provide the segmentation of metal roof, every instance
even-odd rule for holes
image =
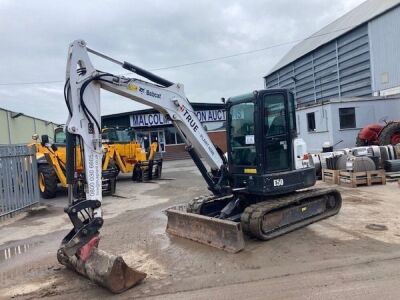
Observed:
[[[13,114],[20,116],[22,116],[33,119],[45,122],[46,123],[53,124],[57,126],[61,125],[55,122],[43,119],[29,115],[19,112],[12,111],[7,109],[3,108],[0,107],[0,111],[10,112],[8,113]]]
[[[367,0],[346,14],[324,27],[293,47],[272,69],[267,76],[276,71],[323,45],[361,25],[382,14],[400,4],[400,0]]]

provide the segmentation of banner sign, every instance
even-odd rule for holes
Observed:
[[[148,127],[164,125],[172,124],[172,122],[166,119],[163,114],[157,113],[153,113],[149,114],[143,114],[131,115],[130,118],[131,127]],[[199,111],[195,112],[200,122],[226,121],[226,110],[207,110],[205,111]]]
[[[204,111],[197,111],[196,114],[200,122],[204,122],[221,121],[225,121],[226,119],[226,111],[224,110],[208,110]]]
[[[140,127],[147,126],[147,127],[163,125],[172,124],[171,121],[167,120],[166,119],[163,114],[157,113],[153,113],[151,114],[147,114],[131,115],[130,122],[131,120],[131,127]]]

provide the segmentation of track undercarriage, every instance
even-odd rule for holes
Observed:
[[[262,240],[268,240],[334,215],[339,212],[342,200],[339,192],[335,189],[309,189],[272,197],[265,197],[240,195],[236,196],[232,195],[222,197],[210,196],[205,196],[193,199],[186,207],[173,207],[166,211],[168,218],[167,232],[178,236],[187,238],[231,252],[238,252],[244,248],[244,241],[243,234]]]

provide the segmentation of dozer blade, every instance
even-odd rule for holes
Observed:
[[[224,250],[228,252],[235,253],[240,251],[245,247],[244,239],[240,223],[227,220],[224,220],[186,212],[186,210],[183,206],[170,208],[165,211],[168,218],[166,231],[170,234],[185,238]]]
[[[58,252],[57,257],[60,263],[82,275],[94,282],[104,287],[113,293],[120,293],[140,283],[145,278],[147,274],[136,270],[127,265],[121,256],[116,256],[95,248],[92,249],[89,257],[85,260],[80,259],[77,255],[69,256],[65,255],[61,247]]]

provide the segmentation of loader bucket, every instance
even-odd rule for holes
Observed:
[[[167,209],[165,212],[168,218],[167,227],[166,229],[167,233],[192,240],[198,242],[233,253],[237,253],[243,249],[245,245],[240,222],[235,222],[186,212],[186,209],[182,206],[178,206]]]
[[[70,256],[65,255],[62,249],[59,249],[57,256],[60,263],[93,281],[99,285],[104,287],[113,293],[120,293],[140,283],[145,278],[147,274],[136,270],[130,267],[126,264],[121,256],[116,256],[95,248],[93,248],[89,257],[85,261],[77,257],[76,255]]]

